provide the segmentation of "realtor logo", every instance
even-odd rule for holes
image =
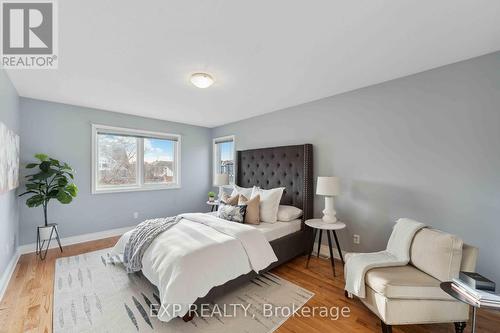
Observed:
[[[42,0],[26,2],[2,0],[2,12],[2,59],[1,64],[3,68],[34,69],[44,69],[57,68],[57,20],[54,1],[47,0],[43,1]]]

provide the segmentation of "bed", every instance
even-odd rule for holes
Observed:
[[[222,223],[224,230],[213,230],[214,225],[221,226],[220,220],[208,214],[185,214],[185,220],[163,233],[154,240],[144,254],[142,273],[152,283],[157,286],[161,294],[163,290],[162,303],[166,300],[184,305],[178,315],[184,317],[187,305],[206,303],[236,287],[246,283],[257,275],[256,271],[262,273],[305,253],[312,245],[312,236],[309,230],[305,228],[304,221],[312,216],[313,207],[312,184],[312,144],[246,150],[237,152],[237,184],[243,187],[257,186],[265,189],[285,187],[280,204],[294,206],[303,210],[302,219],[288,222],[262,223],[257,226],[243,225],[232,222]],[[123,249],[128,237],[127,233],[119,241],[115,247],[118,252]],[[159,319],[167,321],[173,318],[172,314],[163,314]],[[268,254],[267,262],[258,256],[265,257],[266,250]],[[274,257],[269,260],[269,252]]]
[[[305,227],[305,220],[312,218],[313,214],[313,148],[311,143],[301,145],[294,145],[237,151],[237,160],[236,181],[237,185],[244,187],[258,186],[265,189],[280,187],[285,187],[280,204],[294,206],[303,210],[303,215],[301,219],[300,230],[272,240],[270,243],[279,260],[265,269],[267,271],[305,253],[312,245],[312,231]],[[207,296],[198,300],[204,302],[217,296],[231,288],[236,287],[255,277],[255,273],[251,272],[247,275],[212,289]]]

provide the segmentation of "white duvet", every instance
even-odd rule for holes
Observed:
[[[239,276],[253,271],[258,272],[277,260],[275,253],[263,234],[253,227],[220,219],[214,216],[200,213],[182,214],[182,220],[174,226],[157,237],[146,251],[142,260],[143,267],[142,272],[149,281],[158,287],[163,310],[158,312],[158,319],[167,322],[176,317],[185,315],[197,298],[205,296],[211,288],[221,285]],[[123,234],[112,251],[121,256],[132,231]]]

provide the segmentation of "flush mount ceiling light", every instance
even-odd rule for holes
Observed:
[[[193,85],[197,87],[202,89],[210,87],[215,81],[213,77],[209,74],[205,73],[194,73],[193,75],[192,73],[190,80]]]

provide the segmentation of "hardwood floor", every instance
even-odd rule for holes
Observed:
[[[119,238],[115,237],[64,247],[64,254],[57,249],[50,250],[45,261],[40,261],[33,253],[21,256],[3,299],[0,304],[0,332],[52,332],[52,315],[54,272],[56,258],[84,253],[113,246]],[[341,333],[356,332],[380,332],[380,324],[378,318],[374,315],[357,300],[345,299],[343,290],[342,266],[340,262],[336,263],[337,277],[333,280],[330,262],[325,259],[312,258],[308,269],[305,268],[305,257],[300,257],[276,269],[274,273],[315,293],[314,297],[306,304],[311,307],[318,307],[322,306],[342,308],[347,305],[350,309],[350,315],[347,319],[341,317],[335,321],[318,316],[307,318],[293,317],[286,321],[277,331],[281,333],[298,332],[318,333],[323,332],[337,332]],[[500,332],[500,312],[478,310],[477,332],[481,333]],[[394,333],[454,332],[453,324],[441,324],[439,325],[418,325],[396,326],[392,328]],[[470,333],[470,326],[465,330]]]

